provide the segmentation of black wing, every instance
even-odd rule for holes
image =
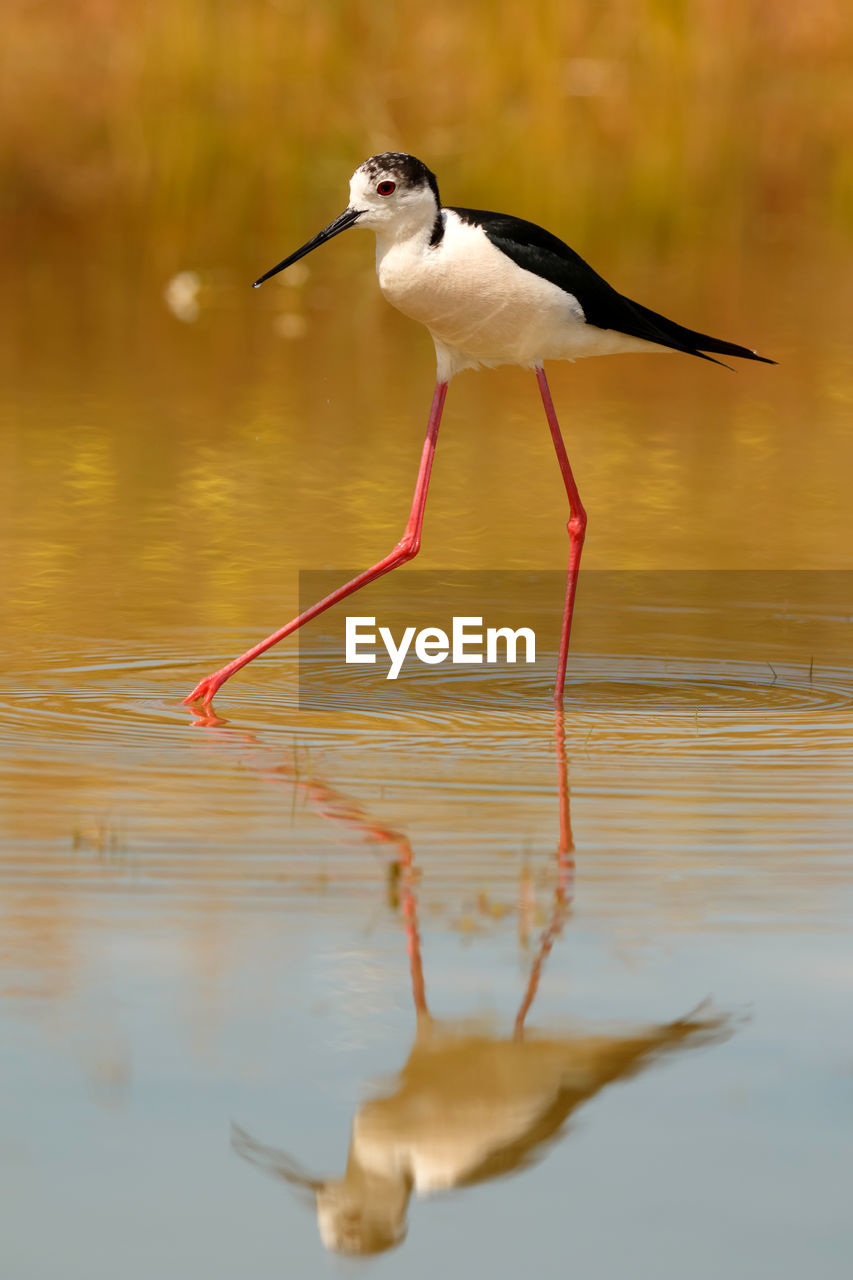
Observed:
[[[713,359],[706,351],[770,363],[776,363],[747,348],[684,327],[618,293],[573,250],[561,240],[537,225],[509,215],[454,207],[452,211],[467,223],[481,226],[489,240],[520,267],[547,280],[575,297],[583,311],[586,322],[599,328],[613,330],[705,359]]]

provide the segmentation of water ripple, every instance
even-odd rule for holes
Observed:
[[[853,738],[853,670],[841,667],[810,668],[724,661],[665,661],[621,655],[578,657],[572,659],[565,697],[566,737],[570,749],[648,753],[713,752],[735,745],[766,753],[850,751]],[[301,683],[295,660],[261,663],[234,679],[219,695],[215,710],[226,721],[245,730],[310,740],[315,746],[370,743],[374,748],[404,744],[409,751],[437,751],[449,735],[475,754],[550,750],[546,729],[553,718],[550,683],[540,670],[517,669],[506,680],[481,670],[428,670],[414,678],[390,682],[358,669],[323,662],[321,680],[303,671]],[[157,743],[172,743],[188,729],[204,727],[205,720],[179,704],[188,666],[155,656],[143,662],[118,654],[88,653],[76,661],[48,664],[19,676],[0,696],[0,743],[55,755],[82,744],[145,749]]]

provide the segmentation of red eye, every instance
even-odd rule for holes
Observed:
[[[383,180],[378,184],[376,189],[379,194],[385,196],[392,194],[396,190],[396,185],[393,181],[387,180]]]

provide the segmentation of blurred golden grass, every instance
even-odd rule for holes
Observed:
[[[656,250],[684,234],[746,248],[766,238],[795,239],[803,224],[828,231],[853,227],[853,9],[848,0],[819,0],[787,5],[770,0],[533,0],[522,6],[515,0],[313,0],[151,0],[140,6],[109,0],[5,0],[0,61],[0,198],[17,247],[32,233],[70,235],[93,246],[146,234],[144,254],[159,271],[200,259],[216,264],[246,236],[294,233],[330,216],[329,190],[345,198],[345,179],[364,155],[386,148],[412,149],[438,171],[449,202],[501,205],[589,241],[623,237],[629,221]]]

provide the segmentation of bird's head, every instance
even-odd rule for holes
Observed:
[[[317,235],[288,257],[263,275],[254,283],[256,287],[341,232],[357,224],[375,230],[379,236],[394,238],[415,234],[420,230],[433,234],[440,225],[440,199],[435,175],[418,159],[405,153],[389,152],[368,158],[355,172],[350,182],[350,200],[347,209]]]
[[[378,231],[402,229],[423,225],[431,229],[441,207],[436,177],[422,162],[409,154],[390,152],[372,157],[359,166],[350,182],[350,209],[358,211],[358,224]]]

